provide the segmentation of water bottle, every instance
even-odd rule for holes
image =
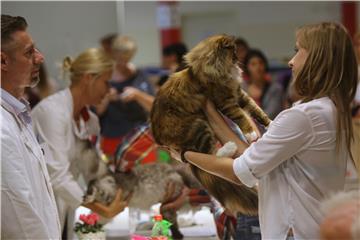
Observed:
[[[154,221],[154,225],[152,229],[151,239],[154,240],[169,240],[170,238],[169,232],[169,228],[171,224],[168,221],[164,220],[163,221],[162,215],[158,214],[160,215],[155,215],[153,219]]]

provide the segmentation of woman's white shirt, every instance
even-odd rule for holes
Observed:
[[[336,108],[329,98],[325,97],[305,103],[298,104],[278,115],[271,124],[268,130],[258,141],[254,143],[239,157],[234,162],[233,167],[235,173],[244,184],[251,187],[259,182],[259,216],[262,235],[263,239],[285,239],[289,228],[293,229],[295,239],[319,239],[319,226],[323,216],[320,210],[320,202],[332,192],[343,190],[345,181],[346,163],[349,157],[343,146],[337,155],[336,150]]]
[[[73,99],[69,87],[54,94],[43,100],[33,109],[32,114],[34,131],[41,136],[48,145],[52,155],[52,159],[47,159],[47,165],[57,202],[61,223],[63,227],[64,225],[66,214],[72,211],[81,205],[84,191],[77,181],[79,176],[80,171],[76,163],[76,141],[98,134],[100,129],[98,119],[96,115],[90,112],[90,117],[88,121],[80,120],[79,129],[73,119]]]

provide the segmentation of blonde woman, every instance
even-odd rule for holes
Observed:
[[[350,144],[353,137],[352,132],[350,104],[355,94],[357,79],[357,68],[356,59],[351,40],[344,26],[334,23],[322,23],[302,27],[297,30],[296,35],[295,56],[289,61],[289,66],[292,70],[295,83],[295,89],[301,97],[300,101],[291,108],[280,113],[271,124],[267,132],[256,142],[249,146],[238,139],[225,123],[210,102],[206,109],[210,123],[219,139],[223,143],[230,141],[236,142],[238,146],[238,151],[235,159],[229,158],[218,158],[212,155],[186,151],[181,153],[182,159],[187,161],[211,173],[233,182],[241,182],[247,186],[252,187],[258,184],[259,197],[259,216],[262,239],[286,239],[289,234],[293,234],[295,239],[319,239],[319,227],[323,218],[323,214],[320,210],[320,202],[332,192],[343,190],[345,179],[346,163],[350,156]]]
[[[35,131],[45,143],[46,142],[53,158],[47,160],[47,165],[55,195],[63,232],[65,224],[67,227],[67,237],[71,238],[73,231],[73,222],[75,209],[81,205],[84,192],[77,180],[81,171],[78,167],[76,161],[76,143],[99,133],[100,128],[97,116],[88,110],[89,105],[98,104],[108,92],[109,86],[108,81],[111,77],[113,66],[113,61],[100,49],[92,48],[85,51],[72,61],[69,57],[64,59],[64,70],[69,72],[71,83],[70,87],[65,89],[50,96],[41,101],[32,111],[33,123]],[[127,203],[120,201],[121,193],[118,192],[117,197],[111,205],[105,206],[96,203],[85,205],[89,208],[105,217],[112,217],[123,210]]]

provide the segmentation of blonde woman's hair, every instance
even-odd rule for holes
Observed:
[[[69,57],[65,57],[63,61],[63,69],[64,73],[69,73],[69,78],[74,84],[79,78],[85,74],[92,74],[98,76],[105,72],[114,70],[113,69],[114,64],[112,59],[102,49],[96,48],[89,48],[83,52],[79,55],[73,60]]]
[[[350,146],[353,136],[351,117],[351,103],[355,95],[357,83],[357,63],[355,53],[351,39],[345,27],[336,23],[326,22],[318,24],[304,26],[298,29],[296,33],[296,38],[300,47],[305,48],[308,52],[308,56],[303,67],[295,79],[294,85],[297,92],[300,95],[303,102],[307,102],[319,98],[327,96],[333,101],[337,109],[337,129],[336,148],[338,152],[344,135],[349,154],[351,155]]]
[[[117,52],[131,56],[131,58],[134,56],[137,50],[137,46],[135,40],[128,36],[117,36],[113,41],[112,46],[112,50],[116,52]]]

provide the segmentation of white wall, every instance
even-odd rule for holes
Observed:
[[[293,54],[294,42],[294,32],[297,27],[309,23],[314,23],[322,21],[341,21],[340,3],[336,2],[233,2],[212,2],[206,3],[196,2],[180,4],[182,15],[182,21],[184,40],[189,46],[193,46],[200,40],[208,35],[225,33],[244,37],[252,47],[259,48],[263,50],[269,58],[281,60],[287,58]]]
[[[64,86],[65,82],[60,80],[60,65],[63,58],[67,55],[74,57],[86,48],[99,46],[99,40],[102,36],[111,32],[116,32],[118,28],[116,18],[116,6],[115,2],[25,2],[7,2],[1,1],[2,6],[1,10],[2,14],[19,15],[25,17],[29,25],[28,29],[32,36],[38,48],[42,51],[45,56],[45,64],[52,77],[57,79],[60,86]]]
[[[54,77],[58,75],[56,64],[67,54],[75,55],[86,48],[98,45],[99,38],[108,33],[121,29],[122,33],[131,35],[137,40],[139,49],[134,61],[138,66],[159,65],[161,52],[159,34],[156,24],[156,15],[157,1],[136,2],[128,1],[122,4],[107,1],[99,2],[2,2],[2,13],[25,16],[29,23],[31,32],[39,47],[45,54],[47,66]],[[293,54],[294,40],[294,32],[296,27],[309,23],[314,23],[322,21],[341,21],[341,4],[337,2],[216,2],[197,2],[188,1],[179,3],[179,11],[181,16],[183,41],[191,48],[199,41],[210,34],[223,33],[239,35],[247,39],[251,46],[262,49],[270,59],[280,59],[288,58]],[[119,7],[124,6],[124,16],[117,16]],[[360,6],[358,6],[358,19],[360,22]]]

